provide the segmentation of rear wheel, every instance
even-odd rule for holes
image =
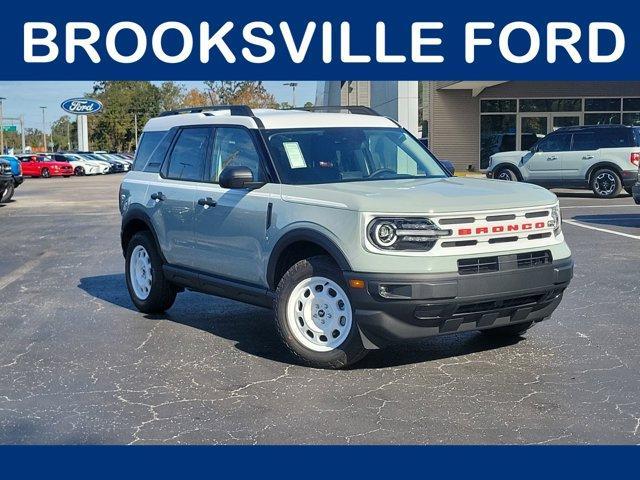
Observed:
[[[162,260],[156,248],[155,241],[149,232],[144,231],[134,235],[127,247],[125,265],[125,277],[130,296],[137,309],[144,313],[161,313],[170,308],[176,299],[177,288],[165,279],[162,267]]]
[[[487,336],[494,337],[499,337],[503,338],[516,337],[520,336],[525,333],[528,329],[532,327],[533,322],[526,322],[513,325],[508,325],[480,331]]]
[[[14,188],[15,188],[13,183],[9,183],[4,191],[0,193],[0,203],[5,203],[11,200],[12,197],[14,193]]]
[[[50,178],[50,176],[51,176],[48,168],[43,168],[41,171],[41,177],[44,178]]]
[[[497,170],[494,175],[494,178],[499,180],[512,181],[518,181],[518,178],[514,171],[508,168],[504,167]]]
[[[590,185],[597,198],[614,198],[618,196],[622,189],[622,183],[618,174],[614,171],[607,168],[596,170],[592,175]]]
[[[345,282],[341,270],[328,256],[316,256],[298,262],[287,271],[278,284],[274,305],[277,328],[285,344],[296,356],[309,365],[320,368],[340,368],[353,364],[365,356],[367,352],[362,343]]]

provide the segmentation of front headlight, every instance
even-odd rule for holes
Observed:
[[[554,229],[554,235],[557,236],[561,233],[561,222],[562,224],[561,216],[561,212],[560,207],[558,202],[552,209],[551,211],[551,215]]]
[[[428,218],[376,218],[369,223],[367,231],[368,238],[375,247],[385,250],[409,250],[426,251],[431,249],[438,238],[451,235],[452,230],[442,230]]]

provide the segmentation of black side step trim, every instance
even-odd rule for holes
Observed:
[[[182,267],[170,265],[164,265],[163,270],[165,277],[171,282],[191,290],[239,301],[250,304],[267,308],[272,307],[274,293],[263,287],[244,283],[229,279],[215,276]]]

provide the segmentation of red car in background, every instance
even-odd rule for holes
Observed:
[[[61,176],[68,178],[74,174],[72,165],[67,162],[60,162],[54,161],[43,155],[31,154],[33,155],[24,155],[18,156],[22,166],[23,176],[38,177],[48,178],[54,176]]]

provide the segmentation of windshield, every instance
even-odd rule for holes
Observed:
[[[275,162],[283,182],[289,184],[313,184],[395,179],[448,177],[448,175],[434,158],[415,140],[400,129],[370,128],[347,128],[294,129],[290,130],[265,130],[265,136],[268,147]]]

